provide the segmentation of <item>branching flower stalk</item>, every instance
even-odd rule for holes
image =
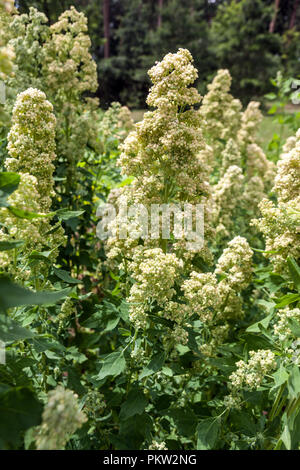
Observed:
[[[60,177],[64,176],[63,172],[67,172],[67,182],[60,188],[60,192],[66,193],[78,178],[75,177],[77,164],[83,157],[87,145],[97,149],[97,121],[96,109],[98,105],[98,100],[83,95],[96,91],[97,85],[96,65],[89,52],[91,44],[88,34],[87,20],[83,13],[79,13],[74,7],[64,12],[54,24],[49,27],[47,17],[36,9],[31,7],[28,14],[17,15],[13,17],[10,33],[11,39],[9,43],[14,49],[16,56],[16,79],[10,81],[10,85],[17,94],[31,87],[37,88],[44,92],[53,105],[57,121],[56,128],[57,160],[56,165]],[[11,109],[12,103],[8,100],[6,108]]]
[[[18,218],[6,208],[0,208],[0,219],[3,227],[0,232],[1,240],[14,240],[23,242],[20,252],[28,257],[33,250],[40,250],[44,247],[50,248],[49,260],[55,261],[58,253],[58,247],[64,243],[64,232],[60,224],[52,231],[51,219],[48,215],[51,211],[52,198],[54,194],[53,188],[54,184],[53,177],[55,153],[55,130],[56,122],[51,104],[46,98],[45,94],[37,89],[30,88],[18,96],[13,112],[12,122],[13,126],[8,136],[8,149],[10,156],[5,162],[6,169],[20,174],[21,179],[18,189],[7,199],[16,209],[37,214],[45,214],[45,218],[38,217],[28,218]],[[15,275],[21,277],[30,275],[30,269],[15,265],[17,256],[9,252],[1,252],[3,266],[10,270],[16,270]],[[47,271],[47,265],[39,263],[40,269]]]
[[[149,208],[151,204],[184,203],[203,203],[205,210],[205,245],[194,252],[188,248],[187,240],[139,239],[129,237],[132,232],[138,233],[139,227],[135,218],[129,220],[128,229],[129,238],[121,239],[116,226],[122,221],[117,217],[109,227],[115,230],[107,242],[107,253],[109,261],[127,259],[127,268],[134,282],[127,300],[130,304],[130,318],[135,328],[146,331],[151,324],[151,315],[161,316],[172,325],[169,339],[165,338],[167,351],[171,351],[170,342],[174,345],[188,342],[188,326],[195,316],[201,319],[204,331],[210,331],[209,345],[205,341],[201,347],[204,354],[213,355],[218,344],[226,340],[231,324],[243,316],[240,292],[250,284],[252,269],[251,265],[252,251],[244,238],[236,236],[220,258],[215,273],[203,273],[197,266],[197,259],[212,264],[213,257],[208,245],[213,233],[211,226],[212,213],[211,186],[208,182],[212,148],[205,142],[202,129],[205,125],[202,115],[193,107],[202,99],[192,85],[197,75],[190,52],[181,48],[176,54],[169,54],[148,72],[153,84],[146,103],[156,110],[145,113],[144,118],[126,138],[119,161],[123,173],[135,176],[133,183],[111,195],[110,202],[125,202],[129,205],[140,203]]]
[[[212,187],[213,209],[213,226],[216,230],[215,249],[219,252],[231,238],[238,234],[246,236],[252,244],[255,237],[254,229],[249,228],[251,219],[258,215],[258,205],[263,198],[267,196],[273,184],[275,173],[274,164],[267,159],[262,149],[258,144],[256,135],[262,118],[258,102],[250,102],[245,111],[241,112],[242,106],[239,100],[234,99],[230,93],[231,77],[228,70],[219,70],[213,81],[208,87],[208,92],[205,96],[199,111],[203,118],[204,126],[204,135],[207,142],[213,149],[213,159],[210,163],[212,169],[210,180]]]
[[[292,256],[299,264],[300,260],[300,152],[300,130],[298,130],[295,138],[289,139],[277,164],[277,174],[275,178],[274,191],[277,196],[277,205],[272,201],[264,198],[259,205],[262,217],[253,221],[263,234],[266,243],[265,256],[270,259],[273,264],[276,271],[280,273],[286,272],[287,268],[286,260],[288,256]]]

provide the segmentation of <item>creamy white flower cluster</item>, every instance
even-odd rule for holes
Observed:
[[[247,150],[247,167],[245,172],[241,166],[241,161],[237,162],[239,153],[232,152],[231,157],[237,164],[228,166],[228,160],[227,145],[222,154],[226,159],[222,162],[222,167],[227,169],[223,175],[213,187],[213,224],[216,229],[217,236],[216,241],[219,245],[223,239],[229,239],[238,232],[248,237],[251,232],[250,221],[259,214],[259,203],[264,199],[271,188],[274,176],[274,172],[273,163],[268,161],[263,151],[258,145],[253,143],[248,145]]]
[[[13,125],[8,136],[8,149],[10,156],[5,162],[6,169],[20,174],[20,183],[18,189],[8,198],[8,202],[18,210],[46,215],[50,212],[53,192],[53,173],[54,167],[52,162],[55,158],[55,119],[51,103],[47,101],[44,93],[36,89],[30,88],[19,95],[14,108],[12,119]],[[52,247],[50,259],[54,260],[58,253],[58,246],[64,243],[63,230],[59,223],[53,232],[49,217],[28,219],[19,218],[13,214],[6,208],[0,208],[0,219],[3,227],[0,232],[0,240],[12,239],[25,242],[21,248],[22,254],[29,254],[33,249],[39,250],[44,246]],[[18,270],[16,265],[17,261],[16,256],[11,252],[0,253],[3,266],[14,272],[17,277],[24,278],[30,273],[30,269],[22,267]],[[40,262],[41,271],[46,267]]]
[[[194,83],[198,76],[197,70],[192,63],[193,59],[190,53],[187,49],[180,49],[176,54],[168,53],[163,60],[150,69],[148,73],[153,84],[147,99],[147,105],[159,108],[164,108],[192,105],[200,101],[200,97],[196,89],[189,86]]]
[[[228,387],[230,389],[231,393],[224,398],[224,405],[229,408],[237,409],[241,409],[243,404],[242,392],[243,390],[250,391],[258,389],[268,374],[275,370],[277,366],[275,356],[275,354],[270,350],[249,351],[250,358],[247,362],[242,360],[236,363],[237,370],[230,375]]]
[[[68,441],[72,436],[87,420],[85,415],[79,408],[78,397],[72,390],[64,389],[61,385],[48,393],[48,400],[45,406],[42,417],[42,424],[37,428],[35,440],[37,449],[40,450],[63,450]]]
[[[269,258],[272,262],[276,271],[281,272],[286,271],[286,260],[289,255],[294,257],[298,263],[300,259],[300,128],[296,134],[296,138],[289,139],[277,164],[277,174],[275,180],[274,190],[277,195],[278,203],[276,206],[271,200],[263,199],[259,205],[262,216],[260,219],[252,221],[263,233],[266,243],[266,251],[265,256]]]
[[[288,137],[284,145],[283,146],[282,150],[282,154],[285,154],[292,150],[295,146],[297,141],[297,139],[296,135],[291,135],[293,136]]]
[[[219,259],[216,268],[216,273],[222,276],[226,276],[226,282],[235,290],[241,291],[250,284],[252,275],[252,260],[253,252],[245,238],[238,236],[229,242],[227,247]]]
[[[54,194],[53,189],[53,178],[54,166],[52,162],[56,158],[55,151],[55,134],[56,120],[53,111],[53,105],[46,99],[46,95],[38,89],[29,88],[29,89],[19,94],[14,107],[12,121],[13,125],[8,136],[8,151],[11,157],[6,159],[5,164],[8,171],[28,173],[36,177],[37,181],[37,186],[40,198],[39,202],[41,211],[48,211],[51,206],[51,198]]]
[[[263,183],[262,187],[265,192],[270,190],[274,182],[275,172],[275,166],[273,162],[269,161],[260,146],[253,142],[247,146],[247,174],[248,186],[254,180],[260,178]]]
[[[275,173],[274,163],[268,161],[263,151],[256,142],[257,129],[262,117],[259,107],[259,103],[251,101],[245,111],[241,112],[242,106],[239,100],[234,99],[230,93],[231,77],[228,70],[219,70],[213,81],[208,87],[208,92],[199,111],[203,119],[205,139],[213,149],[213,155],[214,159],[209,161],[213,175],[211,179],[212,186],[213,206],[212,214],[213,226],[216,230],[215,244],[218,248],[226,241],[238,234],[248,236],[252,234],[249,228],[250,220],[258,215],[258,203],[266,196],[272,185]]]
[[[244,178],[242,169],[236,165],[230,165],[223,176],[213,188],[213,197],[214,201],[213,210],[213,222],[216,229],[217,238],[229,238],[234,232],[236,227],[237,221],[236,219],[241,215],[238,211],[238,207],[240,203],[240,199],[244,188]],[[234,153],[231,155],[234,157]]]
[[[237,142],[232,138],[230,138],[226,143],[225,147],[221,154],[221,159],[220,176],[223,176],[229,168],[231,166],[236,166],[240,167],[241,165],[242,157]]]
[[[217,151],[222,147],[222,140],[226,141],[230,138],[235,138],[240,124],[242,106],[239,100],[234,98],[229,92],[232,79],[228,70],[224,69],[220,69],[210,85],[208,85],[208,92],[204,97],[200,112],[204,119],[204,125],[206,136],[213,148]]]
[[[274,331],[275,335],[279,337],[280,341],[283,341],[293,336],[290,326],[289,321],[292,320],[296,321],[298,323],[300,320],[300,308],[291,308],[287,307],[284,309],[280,309],[277,313],[278,321],[274,325]]]
[[[198,199],[209,193],[209,187],[207,180],[209,169],[205,161],[211,150],[207,146],[204,141],[201,128],[202,117],[193,107],[185,109],[189,106],[199,103],[201,98],[195,88],[189,86],[197,76],[197,72],[192,63],[193,60],[188,50],[180,49],[177,54],[169,54],[159,63],[148,72],[154,84],[149,93],[148,104],[157,108],[155,111],[145,113],[143,120],[135,126],[135,131],[131,132],[124,143],[119,162],[124,174],[137,176],[137,186],[144,200],[151,202],[151,198],[160,197],[161,202],[168,202],[170,195],[176,191],[176,199],[187,201]],[[157,188],[162,187],[162,191],[157,195]]]
[[[156,301],[159,307],[163,308],[173,297],[175,293],[174,286],[180,275],[180,271],[183,267],[183,262],[177,258],[174,254],[165,253],[159,248],[154,249],[136,250],[133,261],[129,263],[129,269],[133,278],[136,282],[131,288],[128,300],[131,304],[130,311],[130,318],[137,328],[145,328],[147,324],[147,314],[151,306],[151,302]]]
[[[192,272],[187,280],[183,284],[184,298],[187,303],[187,307],[190,315],[197,313],[204,325],[206,330],[206,334],[210,336],[209,341],[202,346],[202,350],[205,354],[212,355],[215,353],[215,348],[225,340],[229,332],[232,320],[237,320],[243,316],[242,303],[239,293],[249,285],[251,281],[252,269],[252,257],[253,253],[246,239],[238,236],[230,242],[219,259],[214,273],[202,273]],[[219,281],[217,276],[221,276]]]
[[[300,128],[296,134],[296,139],[293,146],[291,146],[291,140],[289,143],[290,150],[286,152],[285,147],[282,154],[277,164],[277,173],[275,179],[274,189],[278,197],[278,203],[286,203],[300,198]]]
[[[250,359],[246,362],[241,360],[236,363],[237,370],[231,374],[229,387],[233,391],[237,392],[242,389],[246,389],[250,390],[257,389],[262,383],[266,375],[276,369],[276,365],[275,354],[270,350],[249,351]]]
[[[88,30],[87,23],[87,19],[84,14],[79,12],[73,7],[61,14],[57,22],[50,26],[50,39],[45,43],[44,50],[44,75],[49,87],[53,90],[56,90],[58,94],[63,93],[62,99],[69,97],[77,96],[87,91],[96,91],[97,83],[96,65],[91,56],[90,52],[91,42],[89,36],[86,34]]]
[[[237,137],[239,144],[240,148],[246,148],[247,146],[255,141],[258,127],[261,122],[263,117],[261,112],[259,108],[260,104],[259,102],[251,101],[248,105],[245,111],[241,116],[241,122]]]
[[[248,105],[246,109],[242,114],[240,128],[237,137],[237,143],[245,166],[244,170],[246,183],[251,186],[252,180],[257,181],[260,177],[263,190],[266,194],[270,190],[274,182],[275,172],[275,167],[274,163],[268,160],[262,149],[258,144],[256,136],[263,116],[259,108],[260,104],[261,103],[252,101]],[[247,186],[244,192],[247,193]]]
[[[129,133],[134,127],[134,122],[132,116],[132,114],[127,106],[123,106],[118,102],[112,102],[110,106],[103,116],[99,124],[99,128],[101,133],[103,137],[104,143],[108,137],[113,135],[117,138],[119,142],[123,142]]]
[[[135,251],[139,244],[139,238],[133,235],[140,233],[141,227],[137,217],[127,217],[127,220],[124,220],[123,214],[119,212],[115,218],[109,223],[108,228],[111,232],[111,234],[107,240],[105,245],[108,261],[112,268],[115,264],[119,264],[121,260],[128,259],[132,259]],[[131,199],[134,195],[131,187],[128,187],[125,191],[121,188],[118,188],[111,191],[108,198],[108,203],[113,204],[128,205],[129,208],[130,206]],[[129,235],[123,238],[119,236],[122,231],[123,231]]]
[[[165,442],[164,441],[160,442],[153,440],[150,446],[149,445],[149,450],[168,450],[168,449]]]
[[[8,33],[9,44],[13,49],[15,53],[15,73],[13,78],[8,82],[11,89],[15,95],[29,88],[30,87],[37,88],[46,91],[43,86],[41,76],[42,66],[44,59],[43,45],[49,36],[49,28],[47,24],[48,20],[45,14],[30,6],[28,14],[20,14],[13,15],[9,27],[9,35]],[[15,96],[7,104],[9,112],[15,100]]]

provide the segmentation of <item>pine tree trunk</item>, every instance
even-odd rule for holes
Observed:
[[[104,36],[105,40],[104,49],[104,58],[109,58],[110,54],[110,21],[109,17],[110,11],[110,0],[103,0],[103,9],[104,29]]]
[[[290,18],[289,29],[293,29],[293,28],[295,25],[296,17],[297,13],[297,9],[299,5],[299,0],[295,0],[293,10]]]
[[[274,33],[278,10],[279,10],[280,0],[275,0],[274,9],[274,13],[271,21],[269,27],[269,31],[270,33]]]

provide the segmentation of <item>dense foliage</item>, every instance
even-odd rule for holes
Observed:
[[[0,1],[0,74],[7,87],[7,99],[1,106],[0,237],[0,449],[201,449],[300,449],[300,323],[300,134],[297,117],[283,122],[294,133],[283,145],[280,139],[272,142],[266,156],[257,136],[262,116],[258,102],[250,101],[245,108],[231,90],[232,78],[227,69],[219,69],[202,98],[195,86],[199,74],[191,52],[184,47],[166,55],[149,70],[148,110],[136,125],[128,108],[114,101],[106,112],[100,109],[92,94],[96,88],[96,66],[91,55],[86,18],[73,7],[63,13],[50,27],[44,14],[33,8],[20,16],[14,9],[12,1]],[[204,233],[191,238],[192,227],[185,225],[182,234],[174,231],[165,239],[157,229],[153,238],[148,236],[140,216],[153,207],[203,207]],[[121,211],[107,223],[107,238],[98,237],[100,213],[104,224],[106,204],[129,209],[125,220]],[[272,95],[276,107],[286,95],[277,76],[278,95]],[[165,223],[158,210],[154,224],[156,229]]]

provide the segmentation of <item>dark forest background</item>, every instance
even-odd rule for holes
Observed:
[[[60,14],[72,5],[88,17],[93,57],[97,63],[99,82],[98,94],[102,107],[107,107],[111,101],[118,101],[133,108],[143,107],[149,85],[147,70],[168,52],[174,52],[180,47],[188,48],[192,54],[199,72],[198,88],[201,93],[205,92],[206,86],[219,68],[228,68],[233,78],[232,93],[244,102],[260,97],[270,89],[270,78],[274,77],[279,69],[286,76],[297,76],[300,72],[300,0],[105,0],[18,0],[16,5],[21,13],[27,12],[30,6],[34,6],[47,15],[51,23],[55,22]]]

